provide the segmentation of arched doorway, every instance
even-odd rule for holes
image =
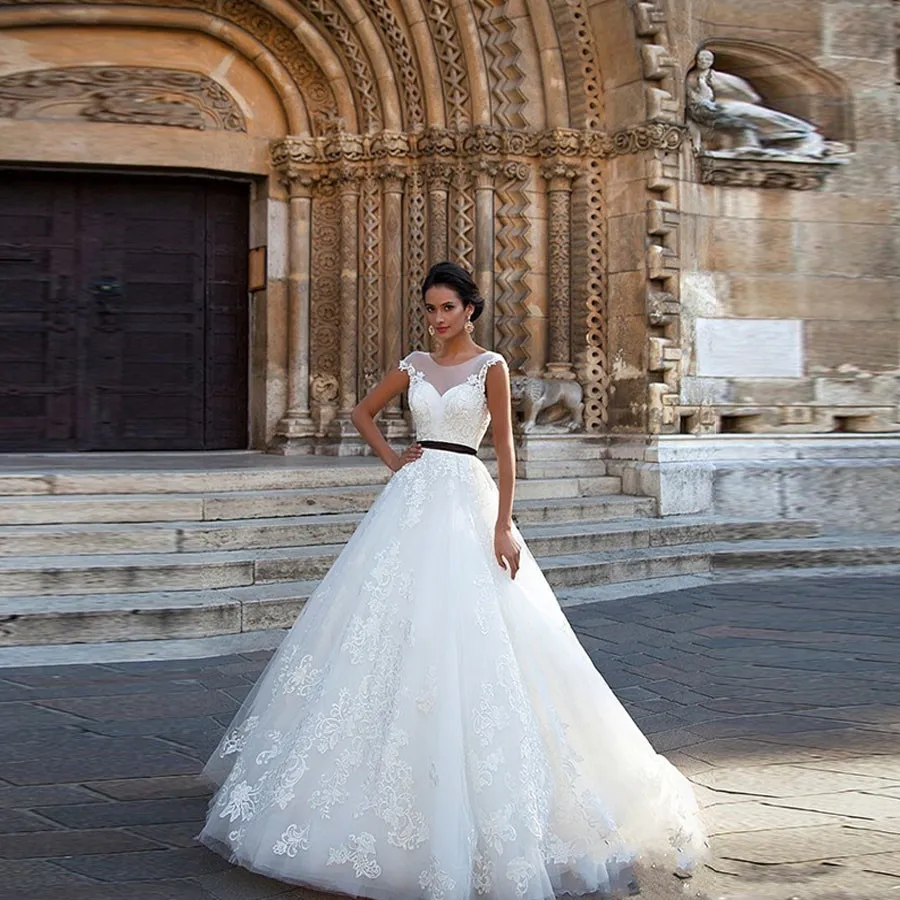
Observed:
[[[248,184],[240,182],[197,178],[145,176],[112,172],[5,170],[0,179],[0,451],[81,451],[241,449],[247,446],[247,370],[248,324],[246,258],[248,219]]]

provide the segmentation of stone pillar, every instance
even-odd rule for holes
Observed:
[[[497,165],[481,160],[474,165],[475,189],[475,230],[476,234],[474,278],[480,293],[486,302],[482,315],[475,323],[476,329],[474,337],[481,346],[493,349],[494,320],[494,179],[497,173]]]
[[[549,343],[546,369],[548,377],[574,379],[571,355],[571,202],[572,184],[577,174],[575,168],[555,160],[542,166],[542,173],[548,184],[548,208],[549,320]]]
[[[341,262],[340,287],[340,345],[339,349],[340,369],[340,404],[338,413],[330,428],[330,434],[335,437],[354,436],[357,432],[349,419],[357,401],[358,367],[358,298],[360,274],[359,269],[359,205],[361,188],[358,174],[354,170],[346,169],[337,173],[340,196]]]
[[[438,161],[432,161],[427,168],[429,200],[429,255],[428,266],[448,259],[448,225],[447,212],[450,182],[452,174],[452,169],[449,164]]]
[[[282,178],[289,191],[288,289],[288,409],[277,428],[272,450],[279,453],[308,452],[311,438],[315,433],[315,425],[310,414],[309,392],[310,376],[310,285],[312,188],[314,179],[311,173],[287,170]]]
[[[403,312],[403,188],[406,172],[399,166],[387,163],[377,172],[383,183],[383,267],[384,277],[382,295],[383,342],[382,346],[383,372],[395,367],[403,355],[402,346]],[[408,427],[401,410],[400,397],[394,397],[383,411],[383,429],[387,439],[407,437]]]

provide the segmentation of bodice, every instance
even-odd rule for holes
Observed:
[[[409,374],[409,404],[418,440],[436,440],[466,445],[477,449],[484,435],[490,420],[485,393],[485,380],[488,369],[495,364],[506,365],[503,357],[496,353],[489,351],[459,365],[443,366],[435,363],[430,354],[416,350],[399,363],[399,368]]]

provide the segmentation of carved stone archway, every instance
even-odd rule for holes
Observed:
[[[585,390],[587,431],[602,432],[610,425],[611,364],[608,256],[609,187],[619,176],[611,161],[627,156],[645,160],[652,226],[628,263],[644,285],[651,324],[661,295],[678,303],[670,283],[674,202],[665,173],[684,136],[668,86],[673,65],[666,55],[665,18],[660,2],[633,4],[637,36],[611,15],[600,40],[584,0],[529,0],[527,17],[511,17],[508,3],[440,0],[150,0],[124,7],[110,0],[49,0],[36,6],[0,0],[0,29],[64,26],[206,33],[258,67],[283,106],[286,129],[272,134],[266,166],[268,205],[285,210],[286,229],[264,234],[270,257],[285,260],[260,293],[269,315],[259,372],[268,383],[269,410],[259,438],[286,452],[307,452],[318,442],[349,437],[349,413],[359,396],[407,351],[426,342],[417,290],[429,263],[447,257],[471,268],[490,305],[477,337],[504,354],[515,372],[579,380]],[[603,99],[611,89],[603,80],[604,52],[623,53],[646,88],[639,108],[630,104],[628,118],[612,119]],[[643,396],[614,422],[640,428],[653,421],[651,377],[642,369]],[[400,408],[387,410],[387,429],[398,435],[405,428]],[[215,81],[217,74],[186,58],[184,71]]]

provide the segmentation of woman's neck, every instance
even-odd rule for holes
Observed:
[[[439,353],[435,354],[441,358],[448,358],[453,359],[472,356],[475,352],[479,350],[478,346],[468,333],[463,333],[449,341],[443,342]]]

